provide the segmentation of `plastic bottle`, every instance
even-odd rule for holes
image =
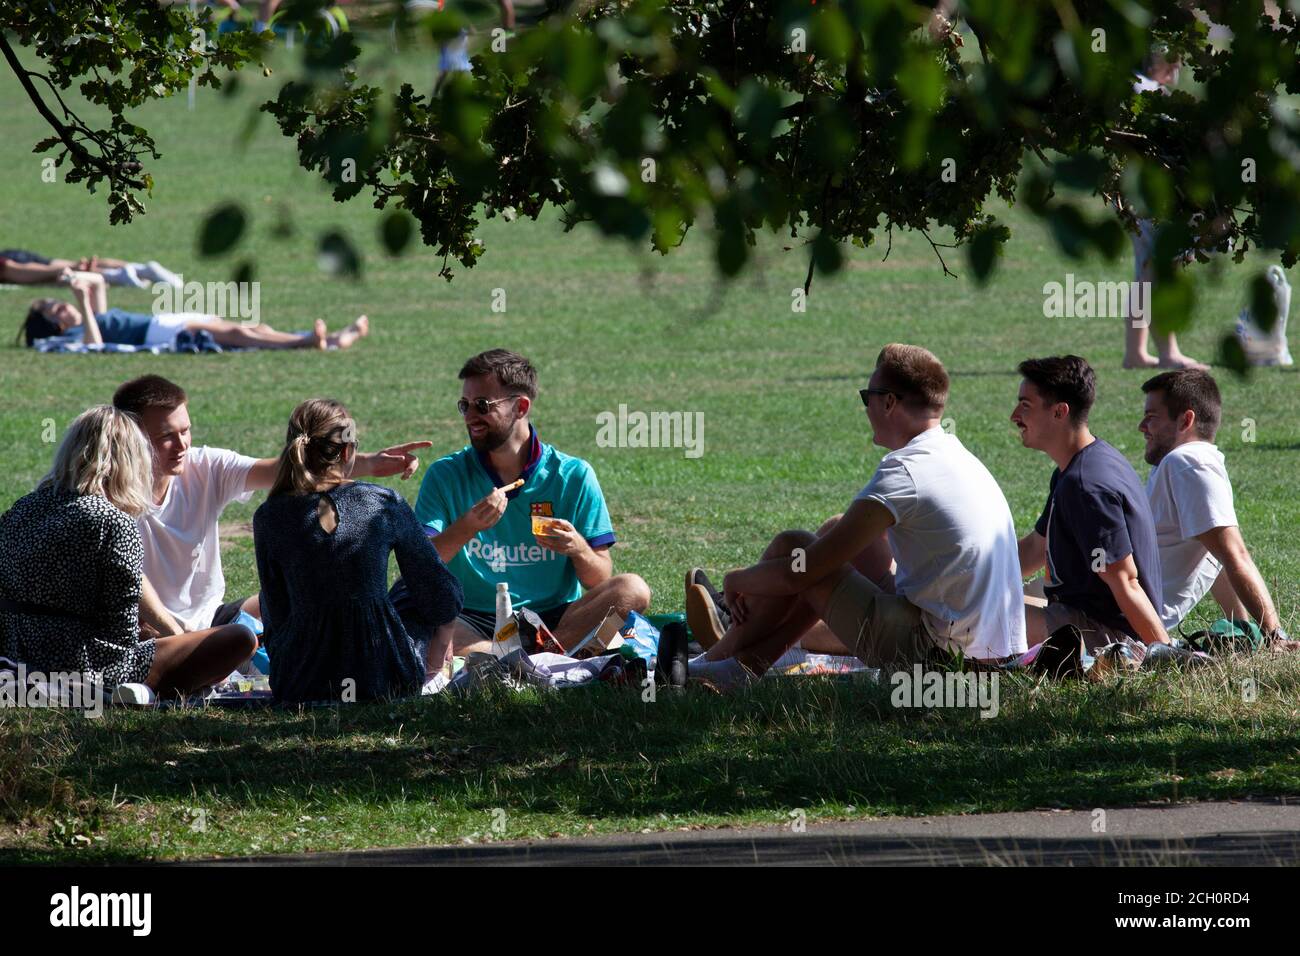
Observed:
[[[497,584],[495,629],[492,647],[495,656],[504,657],[522,646],[519,638],[518,625],[513,616],[513,611],[507,583],[501,582]]]
[[[512,606],[507,582],[499,582],[496,587],[495,631],[500,631],[503,626],[512,614]]]

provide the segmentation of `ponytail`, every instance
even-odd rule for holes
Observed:
[[[356,445],[356,426],[344,406],[338,402],[326,399],[313,399],[300,403],[291,416],[284,448],[279,458],[275,480],[268,494],[305,494],[314,490],[321,482],[329,480],[337,471],[346,449]]]

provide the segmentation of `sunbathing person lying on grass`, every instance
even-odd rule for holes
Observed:
[[[178,288],[183,285],[180,277],[153,260],[144,263],[94,256],[75,260],[60,258],[50,259],[26,250],[0,250],[0,282],[19,284],[68,284],[74,272],[86,272],[100,274],[112,285],[150,288],[156,281]]]
[[[817,537],[808,531],[787,531],[775,536],[756,565],[726,575],[723,598],[733,622],[706,654],[690,662],[687,674],[725,688],[745,684],[763,672],[821,620],[854,655],[875,668],[909,667],[937,655],[960,651],[967,658],[998,661],[1026,650],[1025,630],[1014,526],[1004,495],[983,464],[940,426],[949,386],[946,370],[930,352],[915,346],[892,344],[881,350],[868,387],[860,391],[876,444],[889,449],[872,478],[839,520]],[[898,568],[892,581],[869,577],[861,568],[888,569],[892,557]]]
[[[189,312],[149,314],[108,308],[104,277],[89,273],[75,273],[70,283],[78,305],[51,298],[37,299],[32,304],[18,336],[29,348],[39,339],[66,335],[79,336],[86,345],[115,344],[142,347],[171,346],[181,332],[208,332],[219,346],[270,349],[300,348],[348,348],[369,333],[369,320],[364,314],[340,332],[329,335],[325,322],[317,318],[312,331],[300,333],[280,332],[263,323],[248,325],[211,315]]]

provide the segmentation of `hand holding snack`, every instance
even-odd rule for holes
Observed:
[[[476,533],[493,527],[503,515],[508,503],[506,493],[524,484],[522,478],[511,484],[496,488],[472,507],[465,515],[471,527]]]
[[[533,531],[539,545],[563,555],[571,555],[579,552],[585,544],[585,540],[577,531],[571,523],[564,519],[533,516]]]

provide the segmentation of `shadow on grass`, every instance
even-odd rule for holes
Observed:
[[[636,692],[601,688],[541,695],[495,693],[469,701],[404,701],[299,712],[194,712],[115,714],[102,721],[79,721],[68,729],[74,744],[55,771],[86,798],[156,804],[214,799],[231,808],[358,800],[377,806],[410,798],[480,813],[507,804],[516,812],[597,818],[716,817],[838,805],[886,815],[1129,805],[1153,801],[1279,795],[1300,790],[1300,730],[1280,712],[1251,727],[1230,714],[1138,708],[1122,694],[1110,700],[1103,689],[1056,689],[1048,707],[1017,706],[988,721],[972,711],[908,711],[891,708],[887,690],[871,685],[813,681],[799,687],[762,687],[750,694],[722,698],[695,692],[643,704]]]

